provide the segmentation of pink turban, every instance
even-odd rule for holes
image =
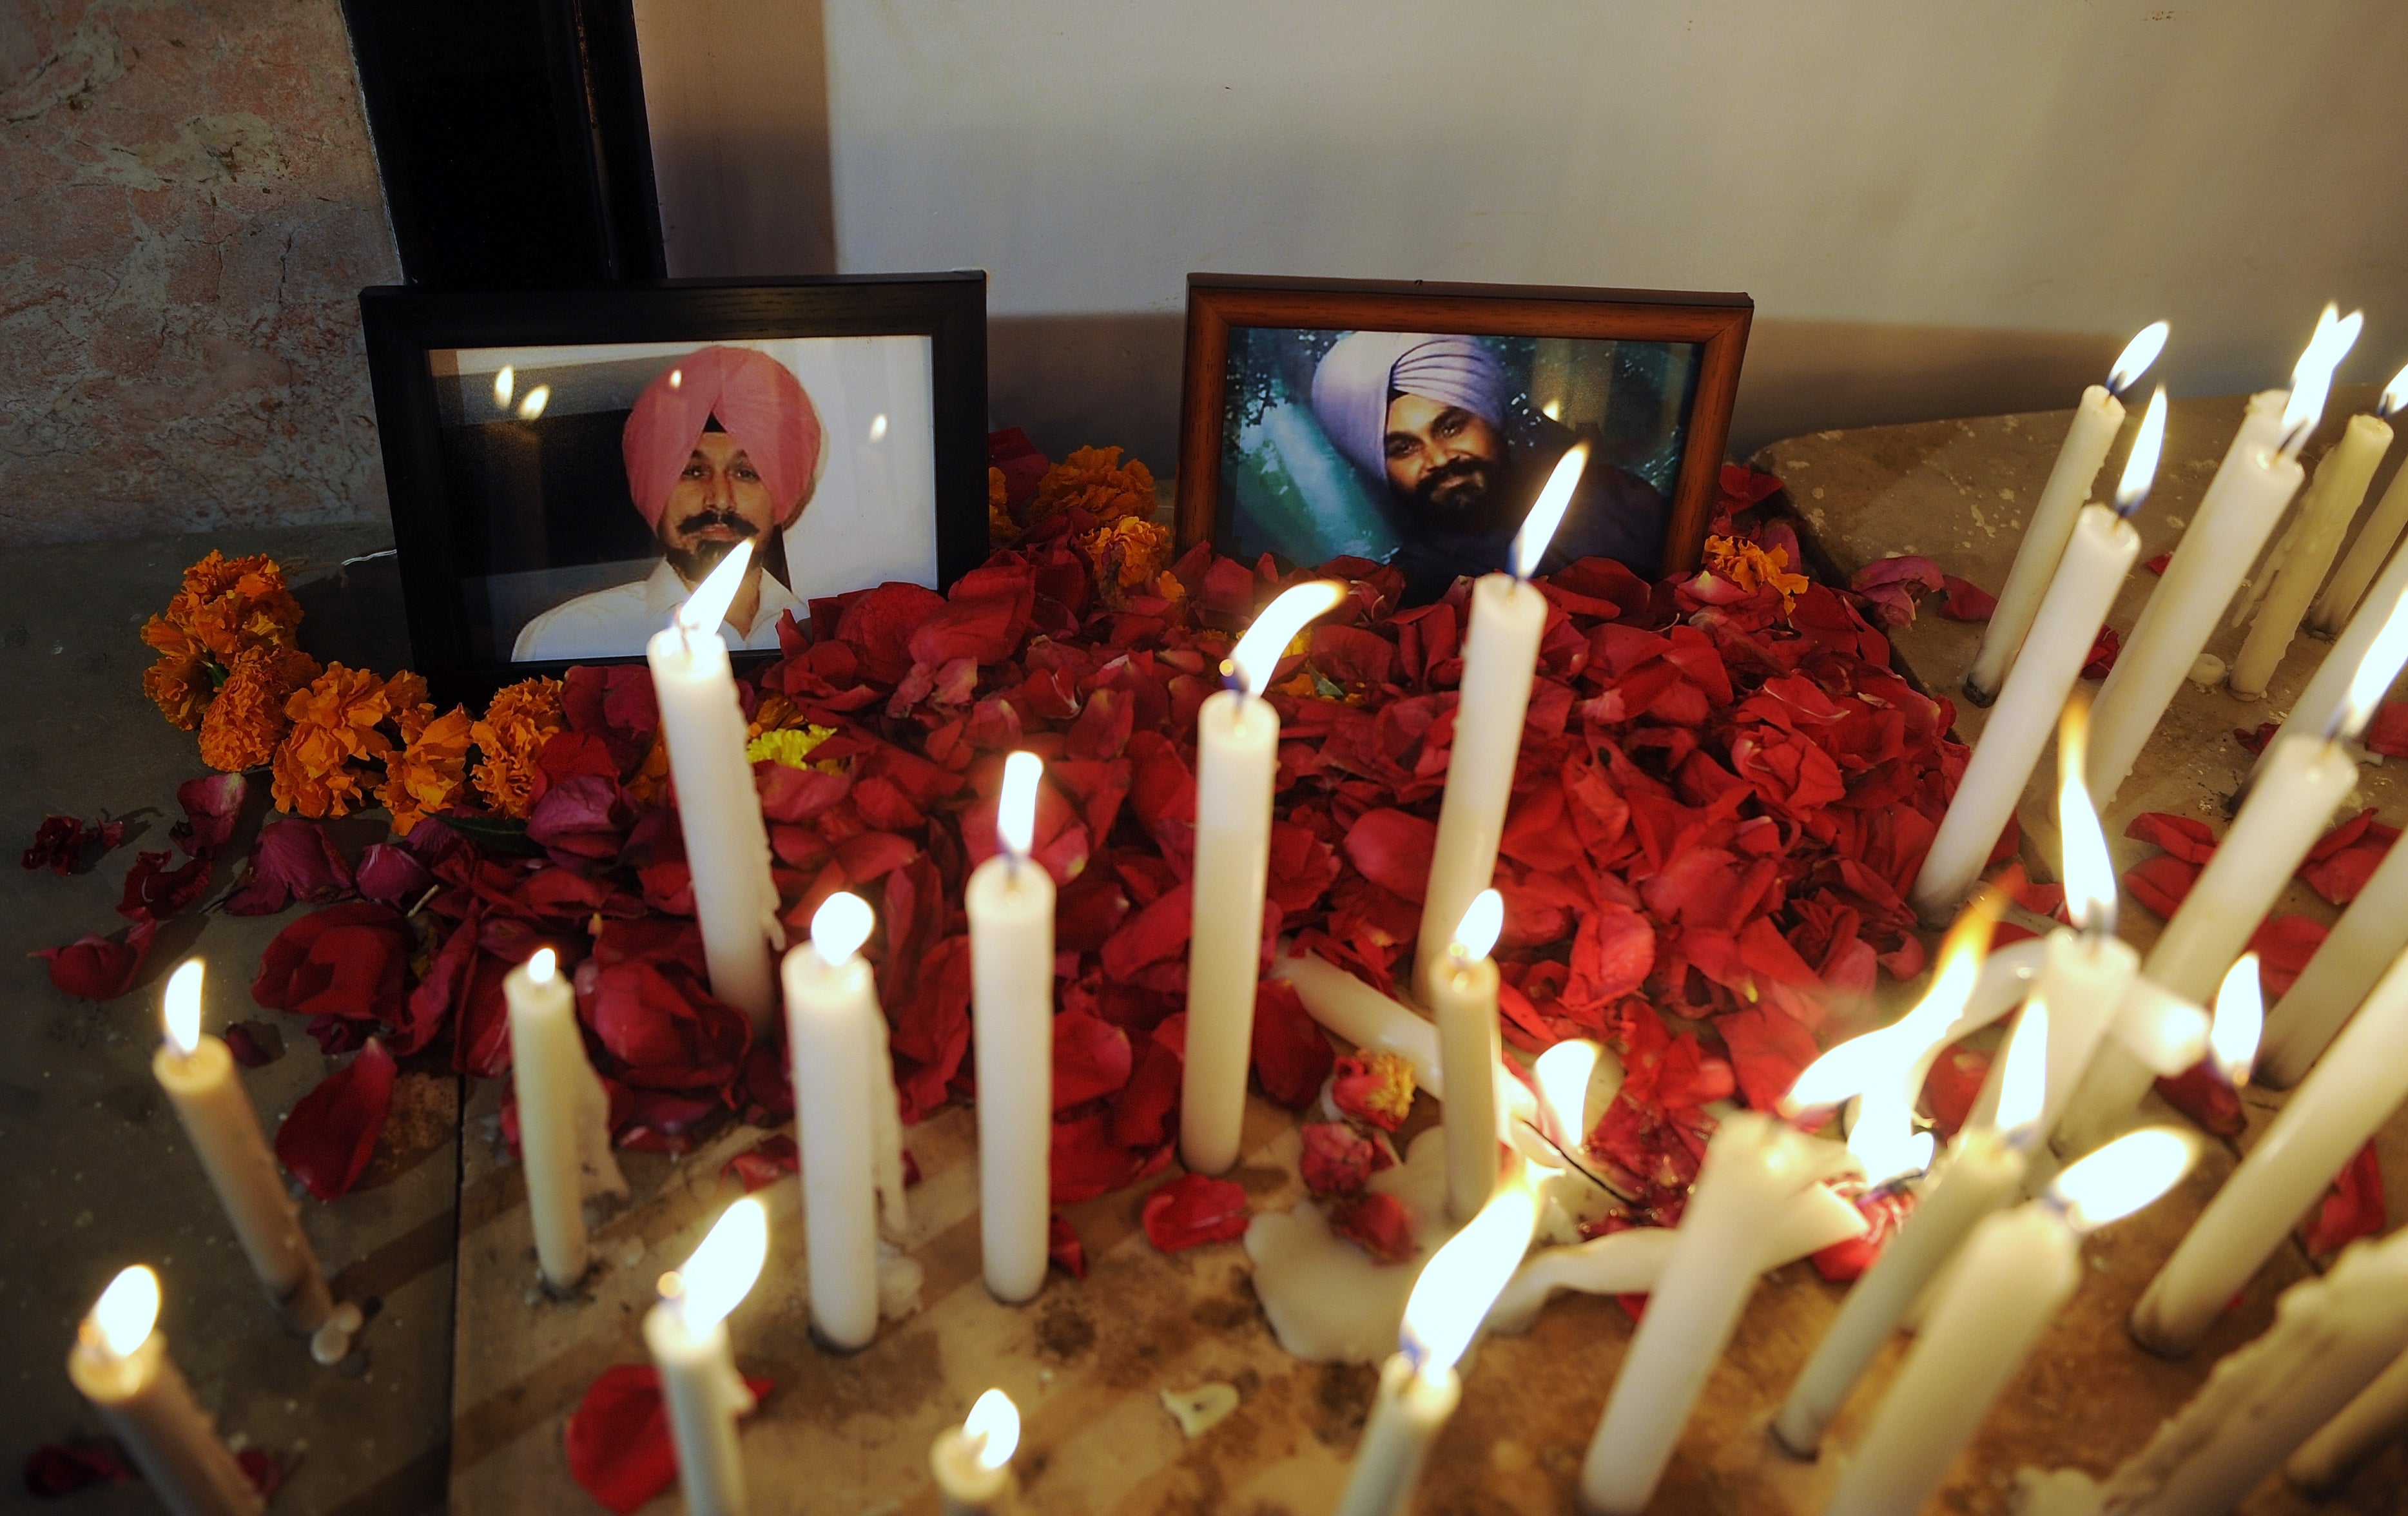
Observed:
[[[782,526],[797,514],[817,478],[823,449],[823,426],[811,401],[793,373],[767,354],[749,349],[711,346],[684,356],[656,377],[638,397],[623,431],[623,449],[632,499],[655,532],[673,491],[711,416],[743,448],[778,507],[777,524]]]

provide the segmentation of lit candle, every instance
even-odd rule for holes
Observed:
[[[2074,1157],[2098,1148],[2128,1126],[2157,1079],[2180,1074],[2197,1064],[2207,1049],[2211,1022],[2208,1012],[2196,1002],[2167,990],[2141,974],[2129,978],[2124,994],[2052,1133],[2051,1145],[2061,1156]]]
[[[2272,1088],[2288,1089],[2303,1078],[2393,960],[2408,944],[2408,847],[2393,846],[2268,1018],[2258,1082]]]
[[[1412,1066],[1415,1087],[1444,1102],[1447,1096],[1439,1030],[1425,1015],[1386,995],[1346,970],[1312,955],[1292,955],[1283,951],[1274,957],[1271,976],[1294,986],[1306,1010],[1316,1023],[1365,1052],[1387,1051],[1406,1060]],[[1538,1103],[1526,1086],[1504,1069],[1500,1061],[1495,1069],[1495,1108],[1514,1120],[1534,1118]]]
[[[1806,1138],[1763,1113],[1743,1111],[1726,1118],[1712,1138],[1665,1268],[1624,1359],[1583,1466],[1578,1501],[1585,1516],[1634,1516],[1648,1505],[1703,1385],[1734,1331],[1757,1279],[1758,1242],[1769,1219],[1816,1178]]]
[[[588,1060],[571,987],[557,971],[554,950],[544,947],[505,979],[522,1157],[529,1211],[542,1280],[552,1292],[564,1296],[574,1290],[588,1267],[588,1240],[581,1208],[585,1196],[601,1192],[624,1195],[628,1189],[609,1149],[609,1099]]]
[[[870,966],[857,952],[874,924],[870,908],[856,896],[839,891],[818,908],[810,941],[787,952],[783,966],[806,1228],[809,1303],[813,1329],[827,1345],[843,1352],[863,1348],[875,1338],[880,1314],[878,1251],[881,1189],[887,1181],[881,1109],[894,1110],[895,1097],[884,1023]],[[899,1177],[889,1204],[900,1197]]]
[[[178,1516],[260,1516],[265,1503],[234,1458],[221,1443],[154,1326],[160,1305],[160,1282],[149,1266],[136,1265],[118,1274],[82,1322],[66,1366],[77,1390],[97,1409],[163,1503]]]
[[[2228,1180],[2150,1284],[2131,1316],[2132,1334],[2145,1346],[2171,1357],[2194,1348],[2232,1296],[2243,1288],[2351,1159],[2408,1095],[2408,957],[2392,968]]]
[[[931,1451],[931,1468],[939,1485],[943,1516],[985,1516],[1001,1509],[1014,1485],[1010,1464],[1020,1441],[1020,1418],[1016,1406],[1001,1389],[990,1388],[978,1398],[962,1425],[939,1435]]]
[[[2233,662],[2229,680],[2232,694],[2246,701],[2261,698],[2318,590],[2361,503],[2375,468],[2392,440],[2391,427],[2374,416],[2352,416],[2339,442],[2322,458],[2305,493],[2289,540],[2258,608],[2250,631]]]
[[[2295,1487],[2315,1498],[2324,1499],[2340,1494],[2359,1468],[2373,1454],[2408,1435],[2408,1352],[2404,1352],[2316,1432],[2303,1442],[2285,1466],[2285,1478]]]
[[[757,1197],[747,1196],[727,1208],[681,1270],[662,1276],[658,1302],[643,1319],[643,1336],[658,1372],[671,1428],[686,1509],[694,1516],[741,1516],[748,1503],[736,1421],[753,1408],[754,1397],[735,1368],[724,1318],[749,1294],[766,1259],[767,1230],[766,1212]]]
[[[1973,1230],[1825,1509],[1825,1516],[1910,1516],[1919,1511],[2080,1281],[2080,1240],[2087,1232],[2146,1206],[2180,1179],[2196,1153],[2190,1137],[2157,1127],[2128,1135],[2065,1170],[2044,1198],[1991,1215]]]
[[[2357,782],[2358,769],[2346,742],[2360,732],[2408,655],[2408,618],[2398,607],[2360,665],[2336,723],[2323,735],[2298,734],[2278,737],[2230,829],[2167,925],[2143,965],[2143,973],[2163,986],[2195,999],[2203,997],[2243,948]]]
[[[1414,1282],[1404,1312],[1398,1352],[1386,1362],[1344,1495],[1337,1509],[1338,1516],[1403,1516],[1429,1447],[1459,1402],[1461,1387],[1455,1366],[1526,1250],[1537,1217],[1537,1196],[1523,1175],[1514,1181],[1500,1188],[1484,1209],[1432,1255]]]
[[[2220,1516],[2232,1510],[2293,1451],[2380,1376],[2408,1344],[2408,1234],[2397,1234],[2381,1242],[2362,1241],[2346,1250],[2329,1272],[2285,1291],[2269,1331],[2220,1361],[2198,1394],[2103,1483],[2102,1508],[2120,1516]]]
[[[670,627],[652,636],[647,650],[676,796],[711,991],[715,997],[748,1012],[757,1035],[770,1026],[777,1003],[770,951],[783,940],[765,826],[745,751],[746,726],[720,626],[751,557],[751,543],[738,543],[679,608]]]
[[[164,999],[165,1037],[152,1063],[154,1075],[170,1100],[256,1277],[292,1331],[314,1334],[334,1309],[323,1274],[299,1223],[297,1209],[284,1184],[225,1042],[200,1030],[203,962],[193,958],[180,965],[169,980]]]
[[[2137,552],[2140,541],[2128,518],[2145,499],[2155,476],[2166,419],[2166,393],[2159,387],[2145,412],[2117,489],[2115,508],[2084,507],[2040,608],[2036,625],[2000,691],[1995,710],[1981,734],[1912,892],[1912,903],[1928,922],[1946,919],[1970,892],[2011,817]]]
[[[1289,643],[1308,622],[1338,605],[1344,586],[1326,579],[1291,587],[1262,611],[1231,653],[1228,688],[1207,698],[1199,709],[1195,852],[1191,877],[1193,910],[1181,1127],[1181,1157],[1191,1172],[1224,1173],[1238,1158],[1251,1048],[1254,999],[1260,971],[1268,847],[1281,723],[1277,711],[1261,696]]]
[[[1905,1223],[1853,1288],[1770,1424],[1775,1440],[1802,1459],[1817,1457],[1823,1437],[1867,1366],[1904,1319],[1909,1309],[1979,1223],[2018,1195],[2027,1171],[2026,1149],[2042,1110],[2052,1017],[2038,994],[2022,1011],[2005,1058],[1996,1126],[1970,1126],[1956,1136],[1938,1180],[1920,1199]]]
[[[2278,418],[2255,401],[2099,696],[2091,738],[2089,785],[2100,806],[2108,807],[2188,673],[2304,476],[2292,453],[2318,420],[2338,353],[2329,353],[2329,327],[2322,323],[2294,369],[2294,384]]]
[[[2119,396],[2153,364],[2164,347],[2170,327],[2159,321],[2138,333],[2115,361],[2106,384],[2086,387],[2077,406],[2051,473],[2041,493],[1964,685],[1965,694],[1978,705],[1988,706],[1997,694],[2038,616],[2043,596],[2062,572],[2059,565],[2092,484],[2125,418]]]
[[[1448,1209],[1458,1223],[1468,1222],[1485,1206],[1496,1185],[1499,1163],[1499,1129],[1496,1073],[1501,1063],[1498,968],[1488,954],[1502,928],[1502,899],[1497,891],[1487,888],[1476,895],[1452,936],[1443,968],[1430,982],[1431,1002],[1438,1024],[1441,1064],[1448,1072],[1445,1087],[1455,1092],[1447,1102],[1445,1126]]]
[[[1007,758],[996,826],[1000,851],[973,871],[965,892],[971,938],[982,1259],[988,1290],[999,1300],[1017,1303],[1035,1296],[1047,1276],[1049,1241],[1054,886],[1045,868],[1028,862],[1041,759],[1026,751]]]
[[[2038,1138],[2045,1140],[2066,1112],[2084,1077],[2106,1043],[2138,970],[2138,953],[2115,937],[2117,883],[2103,831],[2086,788],[2087,703],[2076,699],[2060,718],[2058,813],[2067,908],[2073,925],[2050,932],[2036,997],[2051,1008],[2043,1106],[2034,1129]]]
[[[1558,462],[1514,538],[1510,556],[1512,572],[1484,575],[1474,583],[1444,794],[1427,880],[1416,956],[1416,982],[1426,1002],[1435,994],[1434,980],[1444,971],[1451,936],[1478,894],[1490,887],[1517,762],[1541,639],[1547,622],[1548,600],[1526,583],[1542,561],[1584,469],[1589,449],[1578,443]]]
[[[2398,471],[2315,604],[2310,615],[2311,625],[2328,636],[2340,633],[2408,525],[2408,468]],[[2377,415],[2386,419],[2408,401],[2408,367],[2404,367],[2387,383],[2379,402]]]

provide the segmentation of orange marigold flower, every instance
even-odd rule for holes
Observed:
[[[523,819],[533,804],[541,751],[551,737],[565,727],[562,681],[538,677],[504,688],[494,695],[483,719],[473,723],[471,737],[480,755],[472,782],[494,811],[509,817]]]
[[[631,804],[639,808],[650,804],[668,779],[667,744],[656,735],[650,749],[635,774],[625,781],[624,787]]]
[[[1008,489],[1006,478],[1001,469],[991,466],[988,471],[987,505],[991,548],[1004,548],[1016,541],[1022,531],[1021,525],[1010,514],[1008,503]]]
[[[272,792],[279,808],[307,816],[344,815],[369,798],[352,762],[382,760],[392,750],[393,742],[379,729],[389,714],[383,679],[369,670],[354,670],[337,663],[287,698],[284,712],[294,724],[278,747],[272,761]]]
[[[403,670],[387,679],[385,689],[386,703],[405,744],[415,740],[427,724],[436,718],[437,708],[432,702],[425,679],[412,671]]]
[[[269,763],[288,726],[283,708],[291,694],[321,672],[316,661],[296,649],[262,649],[242,657],[208,708],[200,724],[199,750],[204,762],[223,772],[237,772]]]
[[[1795,596],[1809,588],[1811,582],[1805,576],[1787,571],[1787,550],[1777,547],[1768,549],[1745,538],[1710,536],[1705,542],[1706,567],[1748,593],[1769,584],[1782,594],[1784,611],[1793,608]]]
[[[186,653],[165,653],[143,675],[143,689],[171,722],[183,730],[192,730],[200,725],[214,694],[214,665],[198,651]]]
[[[1068,506],[1082,508],[1107,524],[1124,516],[1150,516],[1155,506],[1155,480],[1144,463],[1133,459],[1122,465],[1120,447],[1075,449],[1065,461],[1051,467],[1039,484],[1030,505],[1030,520],[1040,520]]]
[[[1146,586],[1162,574],[1172,546],[1171,530],[1135,517],[1122,517],[1110,524],[1080,536],[1077,543],[1091,565],[1101,596],[1107,608],[1119,608],[1125,605],[1129,590]]]
[[[449,712],[421,720],[405,748],[386,757],[386,779],[377,796],[392,812],[394,832],[405,837],[428,816],[442,811],[458,801],[467,787],[466,762],[474,724],[464,708],[455,707]]]

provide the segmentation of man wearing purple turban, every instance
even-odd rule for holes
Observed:
[[[1405,571],[1410,602],[1438,598],[1457,576],[1505,568],[1512,537],[1546,475],[1571,439],[1517,453],[1505,437],[1511,388],[1503,365],[1489,344],[1471,336],[1359,331],[1341,338],[1321,360],[1311,385],[1312,407],[1331,444],[1367,477],[1402,544],[1391,562]],[[1657,491],[1626,470],[1592,462],[1540,569],[1548,573],[1584,557],[1612,556],[1644,575],[1653,575],[1659,556],[1666,505]]]

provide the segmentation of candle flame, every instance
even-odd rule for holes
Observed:
[[[675,613],[677,625],[687,636],[714,631],[721,625],[741,584],[752,553],[752,545],[749,539],[739,541],[693,592]]]
[[[1501,934],[1503,919],[1503,904],[1500,893],[1492,888],[1482,891],[1473,900],[1461,918],[1449,949],[1450,955],[1467,964],[1487,957]]]
[[[1042,760],[1030,751],[1013,751],[1006,760],[996,822],[998,846],[1014,861],[1025,858],[1032,850],[1038,786],[1043,768]]]
[[[514,366],[505,365],[497,372],[494,379],[493,392],[497,408],[508,409],[514,394],[515,381]]]
[[[1575,443],[1560,459],[1513,539],[1511,550],[1512,569],[1517,580],[1530,578],[1543,560],[1584,470],[1589,452],[1587,442]]]
[[[2039,1121],[2044,1109],[2046,1083],[2046,1050],[2049,1037],[2049,1014],[2044,1001],[2037,994],[2026,1002],[2006,1050],[1995,1118],[1997,1129],[2013,1137]]]
[[[839,967],[850,961],[870,934],[875,922],[871,908],[856,894],[840,891],[829,896],[817,909],[812,920],[810,942],[815,951],[830,967]]]
[[[2336,321],[2337,307],[2329,303],[2320,316],[2315,333],[2294,367],[2290,393],[2282,419],[2282,450],[2286,457],[2295,453],[2320,421],[2336,368],[2352,348],[2364,323],[2362,311]]]
[[[2124,1135],[2063,1170],[2049,1190],[2076,1230],[2087,1232],[2128,1216],[2157,1200],[2184,1177],[2196,1158],[2198,1148],[2195,1138],[2169,1127],[2148,1127]]]
[[[1555,1136],[1565,1147],[1577,1150],[1586,1137],[1585,1113],[1588,1092],[1602,1049],[1593,1041],[1575,1038],[1558,1042],[1539,1054],[1533,1069],[1543,1107],[1555,1125]]]
[[[2362,731],[2408,660],[2408,590],[2393,606],[2353,676],[2344,697],[2339,726],[2340,735],[2354,737]]]
[[[186,960],[171,975],[164,994],[164,1021],[166,1038],[180,1056],[190,1057],[198,1048],[201,1033],[204,962],[197,957]]]
[[[540,418],[547,407],[552,388],[547,384],[539,384],[531,389],[520,403],[517,413],[520,419],[530,422]]]
[[[530,981],[539,985],[551,982],[555,977],[557,970],[557,956],[553,949],[548,947],[538,950],[527,962],[526,968]]]
[[[2149,402],[2128,454],[2115,493],[2115,509],[2128,520],[2146,500],[2157,471],[2167,420],[2168,402],[2165,388],[2159,384]]]
[[[1345,585],[1334,580],[1317,580],[1293,586],[1264,608],[1236,645],[1230,660],[1247,695],[1260,696],[1290,643],[1307,623],[1335,608],[1345,594]]]
[[[1010,1462],[1020,1441],[1021,1419],[1015,1404],[1001,1388],[989,1388],[975,1402],[963,1425],[963,1437],[973,1449],[977,1462],[986,1470],[999,1469]]]
[[[2244,952],[2227,973],[2217,994],[2208,1037],[2209,1052],[2215,1069],[2236,1089],[2247,1083],[2254,1067],[2263,1028],[2263,1004],[2258,956],[2254,952]]]
[[[2061,714],[2058,739],[2059,785],[2057,806],[2062,849],[2062,866],[2069,914],[2075,927],[2106,935],[2114,930],[2117,904],[2117,882],[2104,833],[2086,781],[2088,700],[2078,693]]]
[[[139,1350],[153,1331],[161,1303],[161,1286],[156,1273],[146,1265],[134,1265],[121,1271],[101,1294],[86,1321],[101,1348],[110,1355],[123,1359]]]
[[[2404,365],[2389,381],[2382,393],[2378,408],[2378,415],[2387,418],[2408,401],[2408,365]]]
[[[749,1195],[728,1206],[681,1270],[664,1277],[660,1292],[665,1299],[675,1299],[687,1329],[699,1334],[718,1324],[744,1299],[756,1281],[766,1257],[767,1239],[766,1210],[757,1197]]]
[[[2160,320],[2143,328],[2133,336],[2113,365],[2107,381],[2107,387],[2112,393],[2121,394],[2149,368],[2162,352],[2170,334],[2170,322]]]
[[[1523,1175],[1500,1186],[1478,1214],[1431,1256],[1412,1287],[1403,1316],[1399,1346],[1425,1377],[1454,1366],[1526,1253],[1538,1215],[1537,1195]]]

